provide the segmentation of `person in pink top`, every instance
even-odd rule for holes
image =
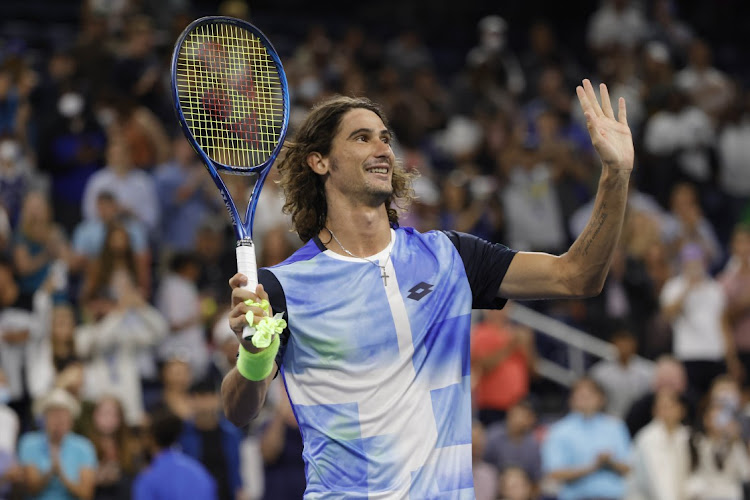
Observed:
[[[732,257],[719,276],[719,280],[725,290],[727,301],[728,317],[736,347],[738,356],[743,366],[746,380],[750,371],[750,224],[739,224],[734,231],[731,244]]]

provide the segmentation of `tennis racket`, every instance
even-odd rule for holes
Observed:
[[[254,292],[257,285],[257,271],[252,229],[258,197],[266,177],[283,144],[289,121],[289,97],[286,77],[279,57],[267,37],[258,29],[249,23],[229,17],[205,17],[194,21],[184,30],[175,44],[171,67],[173,99],[178,120],[189,142],[201,158],[221,194],[231,218],[237,239],[236,251],[238,271],[248,277],[246,288]],[[257,177],[243,220],[240,215],[227,187],[219,175],[219,171]],[[247,338],[253,334],[247,326],[242,337]]]

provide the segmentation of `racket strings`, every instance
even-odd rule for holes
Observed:
[[[261,165],[270,158],[280,139],[284,117],[284,99],[280,77],[274,60],[260,39],[251,32],[228,23],[212,23],[199,26],[186,37],[180,50],[177,63],[177,94],[187,123],[200,147],[215,161],[227,166],[252,167]]]

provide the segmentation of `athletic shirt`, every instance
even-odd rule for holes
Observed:
[[[470,385],[470,317],[472,309],[502,308],[506,301],[496,296],[515,251],[463,233],[438,231],[422,234],[411,228],[394,228],[389,246],[369,260],[386,264],[387,284],[382,280],[380,267],[362,259],[343,256],[326,249],[319,239],[311,240],[282,264],[258,272],[274,311],[284,311],[289,327],[283,332],[277,361],[303,437],[308,499],[363,499],[426,498],[473,499]]]

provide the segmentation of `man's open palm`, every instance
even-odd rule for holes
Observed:
[[[576,90],[580,104],[586,118],[586,123],[592,142],[604,165],[612,168],[624,170],[632,170],[634,161],[634,150],[631,132],[627,123],[626,105],[624,98],[620,97],[618,103],[618,116],[615,117],[606,85],[600,84],[601,106],[597,100],[596,94],[590,81],[585,79],[582,86],[578,86]]]

